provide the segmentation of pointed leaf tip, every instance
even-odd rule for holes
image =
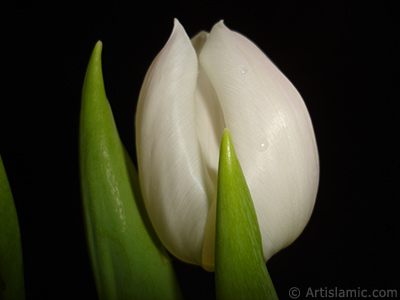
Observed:
[[[91,59],[98,61],[100,60],[100,64],[101,62],[101,56],[103,48],[103,44],[100,40],[98,41],[97,41],[94,47],[92,52]]]
[[[92,53],[90,57],[86,72],[83,86],[82,91],[82,106],[83,114],[90,113],[92,109],[98,109],[98,105],[103,106],[107,101],[104,84],[103,78],[101,57],[102,51],[102,42],[98,41],[93,49]],[[81,114],[81,120],[82,118],[82,112]]]
[[[141,195],[136,170],[120,139],[111,108],[106,97],[101,65],[101,57],[102,43],[98,42],[95,46],[88,66],[82,93],[82,101],[80,121],[79,145],[80,167],[82,198],[87,240],[93,272],[98,293],[99,299],[181,299],[182,297],[172,264],[164,262],[165,252],[161,251],[157,243],[147,227],[151,224],[146,218],[144,205],[141,201]]]
[[[233,146],[232,138],[230,132],[227,128],[225,128],[223,134],[221,144],[221,150],[222,154],[221,155],[222,157],[226,157],[228,160],[231,159],[232,159],[232,155],[236,156]]]
[[[215,273],[217,299],[278,299],[263,258],[261,237],[257,218],[249,189],[235,152],[230,132],[225,128],[221,143],[219,168],[218,173],[217,213],[216,226],[216,240]]]

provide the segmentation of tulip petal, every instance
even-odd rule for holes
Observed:
[[[24,276],[22,250],[18,218],[11,190],[1,156],[0,157],[0,299],[8,300],[20,300],[25,299]]]
[[[209,200],[215,196],[213,184],[201,153],[202,149],[197,134],[197,124],[203,121],[197,117],[195,96],[198,74],[198,62],[195,50],[192,45],[182,26],[175,20],[173,31],[167,43],[155,59],[146,75],[139,98],[136,116],[136,140],[141,188],[148,212],[155,229],[158,235],[168,250],[183,261],[195,264],[201,264],[201,257],[205,226],[209,208],[211,204]]]
[[[260,230],[251,196],[239,162],[236,156],[232,140],[229,132],[226,128],[222,137],[220,155],[218,175],[218,186],[216,232],[216,246],[215,269],[216,293],[218,300],[229,299],[277,299],[276,292],[264,262]]]
[[[214,184],[212,194],[215,196],[216,192],[217,172],[220,142],[225,126],[224,117],[221,106],[214,88],[210,82],[208,76],[200,64],[199,66],[195,97],[196,118],[198,121],[196,125],[197,135],[201,149],[201,154],[211,179]],[[205,32],[201,32],[192,39],[192,42],[198,57],[203,49],[202,48],[206,42],[209,34]]]
[[[153,232],[141,198],[137,172],[120,139],[109,103],[106,97],[101,66],[101,59],[102,43],[98,42],[93,51],[87,70],[82,93],[82,102],[80,126],[80,168],[83,205],[87,237],[91,261],[98,293],[99,299],[178,299],[182,298],[172,264],[169,260],[165,250]]]
[[[210,178],[212,191],[209,194],[209,203],[211,200],[211,205],[208,213],[204,237],[202,255],[202,267],[208,271],[214,271],[215,255],[215,228],[217,181],[219,149],[219,145],[222,134],[225,127],[225,122],[221,106],[214,88],[210,82],[208,76],[200,64],[195,95],[195,103],[197,120],[201,120],[196,125],[196,130],[201,150],[201,154],[206,168]],[[205,32],[201,32],[192,39],[192,43],[197,55],[199,56],[205,43],[206,43],[209,34]]]
[[[319,167],[317,148],[310,118],[304,102],[295,88],[270,60],[251,42],[240,34],[231,31],[221,22],[214,26],[206,42],[202,48],[199,59],[220,101],[226,125],[230,130],[235,143],[236,152],[251,191],[260,226],[263,244],[264,257],[267,261],[272,255],[292,242],[301,232],[309,220],[314,204],[318,185]]]

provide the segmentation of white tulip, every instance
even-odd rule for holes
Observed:
[[[295,88],[271,61],[250,41],[241,34],[231,31],[221,21],[214,26],[210,33],[202,32],[190,40],[181,24],[176,19],[171,36],[148,70],[140,93],[136,116],[136,139],[140,182],[145,203],[152,223],[162,242],[173,255],[186,262],[199,265],[208,270],[214,270],[215,208],[220,140],[225,126],[229,130],[254,203],[262,237],[263,250],[265,262],[278,251],[292,243],[300,234],[310,218],[315,201],[319,178],[319,166],[318,153],[311,120],[303,100]]]

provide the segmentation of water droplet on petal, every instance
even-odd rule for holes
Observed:
[[[243,74],[243,75],[247,73],[248,69],[245,67],[241,67],[241,74]]]
[[[269,145],[268,142],[266,138],[264,138],[260,141],[259,146],[259,151],[261,152],[265,152],[267,149]]]

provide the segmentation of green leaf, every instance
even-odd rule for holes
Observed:
[[[1,156],[0,157],[0,299],[7,299],[14,300],[25,299],[23,263],[22,250],[18,218],[11,190]]]
[[[257,217],[248,187],[239,162],[236,156],[229,131],[225,129],[221,144],[219,165],[216,228],[216,253],[215,270],[216,292],[217,300],[246,299],[278,299],[263,258],[261,238]]]
[[[165,250],[155,234],[148,218],[141,195],[137,172],[120,139],[109,103],[106,97],[102,73],[101,60],[102,44],[99,40],[94,49],[88,66],[83,88],[80,125],[80,143],[79,147],[81,184],[86,231],[92,267],[98,293],[100,299],[181,299],[181,294],[173,267]]]

